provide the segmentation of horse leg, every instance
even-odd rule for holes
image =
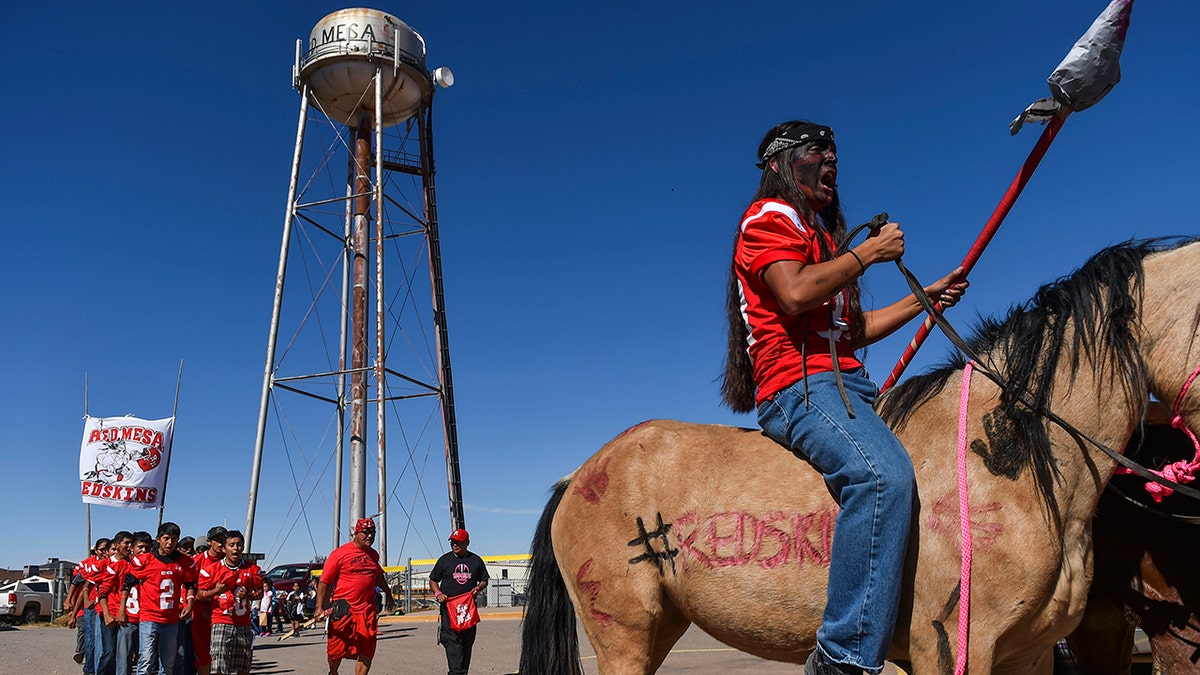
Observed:
[[[599,672],[603,675],[650,675],[658,670],[674,645],[690,626],[690,622],[676,606],[663,594],[658,583],[654,582],[652,588],[636,575],[616,582],[610,577],[604,588],[604,595],[609,598],[623,598],[618,606],[591,602],[590,589],[586,580],[574,589],[578,611],[585,632],[596,653]]]
[[[1027,655],[1014,659],[1007,663],[995,665],[990,671],[983,668],[982,672],[989,672],[993,675],[1052,675],[1054,671],[1054,647],[1053,645],[1030,660]]]
[[[1081,624],[1066,638],[1080,672],[1092,675],[1119,675],[1129,673],[1134,642],[1134,626],[1126,620],[1122,607],[1108,598],[1097,594],[1092,594],[1089,598]],[[1097,575],[1096,583],[1102,578]]]
[[[671,649],[692,624],[672,602],[665,601],[663,606],[664,612],[658,623],[651,659],[651,672],[656,672],[669,653]]]

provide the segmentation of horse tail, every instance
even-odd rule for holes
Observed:
[[[531,675],[583,675],[581,662],[574,607],[559,569],[552,546],[551,524],[556,511],[570,483],[570,477],[561,480],[556,484],[536,528],[532,546],[527,602],[522,628],[519,673]]]

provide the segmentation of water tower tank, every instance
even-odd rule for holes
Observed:
[[[382,65],[382,118],[384,126],[395,125],[408,119],[419,109],[421,101],[432,94],[431,80],[425,66],[425,45],[422,37],[402,21],[382,11],[353,7],[334,12],[322,18],[311,31],[306,53],[300,61],[300,80],[308,84],[310,100],[330,118],[351,126],[357,126],[360,115],[374,113],[375,103],[374,79],[377,65]]]

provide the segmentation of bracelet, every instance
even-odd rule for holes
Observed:
[[[860,274],[865,274],[865,266],[860,258],[853,250],[849,250],[846,252],[853,256],[860,266],[861,271]]]

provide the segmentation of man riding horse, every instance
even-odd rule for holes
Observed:
[[[758,148],[762,175],[757,193],[743,216],[735,240],[728,295],[729,344],[722,392],[726,403],[738,413],[757,409],[758,422],[768,436],[799,454],[823,475],[827,487],[840,508],[832,548],[827,600],[816,648],[806,663],[806,674],[880,672],[892,640],[916,487],[912,462],[899,440],[872,409],[878,390],[853,352],[885,337],[922,312],[922,304],[912,295],[879,310],[862,311],[858,279],[875,263],[894,261],[904,254],[904,235],[897,223],[887,222],[857,247],[850,249],[837,191],[837,151],[832,128],[801,121],[788,121],[771,128]],[[955,281],[962,271],[961,267],[924,289],[929,301],[947,307],[957,303],[968,283]]]

